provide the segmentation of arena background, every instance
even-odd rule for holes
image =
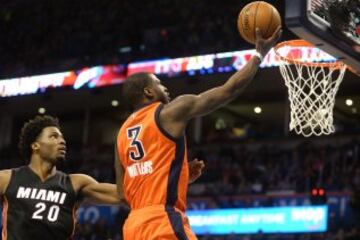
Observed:
[[[59,117],[69,150],[66,161],[58,167],[68,173],[80,172],[88,174],[100,181],[114,182],[113,161],[113,143],[117,131],[129,113],[128,106],[121,95],[122,81],[133,71],[148,63],[168,87],[173,98],[184,93],[197,93],[222,83],[234,72],[235,62],[246,56],[246,52],[234,53],[254,48],[239,37],[236,26],[237,15],[240,9],[251,1],[176,1],[109,1],[76,1],[14,0],[2,4],[0,11],[0,79],[0,125],[0,168],[4,169],[27,164],[18,157],[17,143],[20,128],[27,119],[44,112]],[[232,232],[221,234],[201,233],[198,239],[359,239],[355,192],[360,189],[360,167],[359,162],[360,114],[359,77],[348,71],[338,93],[334,111],[336,133],[329,136],[304,138],[288,132],[289,106],[286,89],[278,68],[268,59],[268,64],[261,69],[252,83],[240,97],[230,104],[207,116],[193,120],[187,131],[190,160],[195,157],[205,160],[206,169],[202,177],[189,188],[189,210],[274,207],[328,206],[326,231],[319,233],[267,233],[262,228],[252,233],[236,234]],[[75,239],[121,239],[121,227],[128,213],[127,207],[92,206],[84,204],[77,214],[79,219]],[[63,82],[64,87],[55,87],[54,75],[37,79],[23,77],[66,72],[73,79],[68,85]],[[43,87],[9,87],[10,81],[17,81],[24,85],[28,81]],[[267,1],[275,6],[283,17],[284,9],[283,1]],[[297,39],[285,26],[282,40]],[[169,59],[158,68],[149,60]],[[178,62],[192,66],[191,70],[179,71]],[[315,190],[324,190],[324,196],[312,196]],[[207,55],[227,52],[214,58]],[[254,107],[261,107],[261,113],[255,113]],[[81,83],[80,74],[86,78]]]

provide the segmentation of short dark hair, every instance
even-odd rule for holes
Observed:
[[[60,129],[59,121],[57,118],[47,115],[43,115],[45,116],[37,116],[34,118],[25,123],[21,130],[18,147],[19,147],[20,153],[23,158],[28,159],[32,156],[32,151],[31,144],[36,141],[37,137],[41,134],[42,130],[47,127],[56,127]]]
[[[144,88],[151,85],[152,81],[152,79],[150,73],[142,72],[140,73],[136,73],[128,77],[125,82],[123,88],[123,94],[126,100],[127,101],[128,101],[132,108],[134,108],[141,103],[142,97],[143,99],[143,94]]]

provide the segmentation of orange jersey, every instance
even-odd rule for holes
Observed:
[[[164,205],[168,207],[174,207],[184,212],[186,208],[186,198],[189,175],[185,137],[176,139],[170,136],[159,124],[159,118],[160,112],[163,106],[159,101],[145,106],[131,114],[122,126],[117,137],[117,150],[123,167],[125,171],[124,178],[124,191],[126,199],[130,205],[132,210],[155,205]]]

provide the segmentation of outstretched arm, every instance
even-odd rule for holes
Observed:
[[[101,204],[118,204],[121,202],[125,201],[123,189],[122,185],[124,173],[122,168],[120,164],[119,158],[116,150],[117,149],[115,144],[115,166],[116,180],[116,184],[104,183],[100,183],[91,177],[87,175],[81,174],[72,174],[71,176],[72,182],[76,192],[80,192],[89,200],[94,203]]]
[[[254,77],[259,67],[261,60],[275,44],[281,36],[280,26],[275,33],[268,39],[263,39],[258,28],[256,31],[256,49],[260,56],[253,56],[247,64],[240,70],[230,77],[224,85],[213,88],[198,95],[183,95],[175,99],[168,104],[166,104],[160,115],[161,122],[166,130],[175,137],[179,137],[182,133],[182,131],[179,132],[173,129],[183,129],[188,120],[195,117],[207,114],[237,98]]]
[[[119,204],[122,199],[119,195],[115,184],[105,183],[100,183],[90,176],[83,174],[72,174],[70,176],[74,187],[77,192],[82,194],[88,200],[93,203],[100,204]]]

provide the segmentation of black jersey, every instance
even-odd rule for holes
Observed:
[[[61,172],[57,171],[55,175],[43,182],[28,166],[13,169],[9,184],[3,198],[3,240],[60,240],[71,239],[73,234],[75,225],[76,195],[72,186],[71,181],[68,175]]]

